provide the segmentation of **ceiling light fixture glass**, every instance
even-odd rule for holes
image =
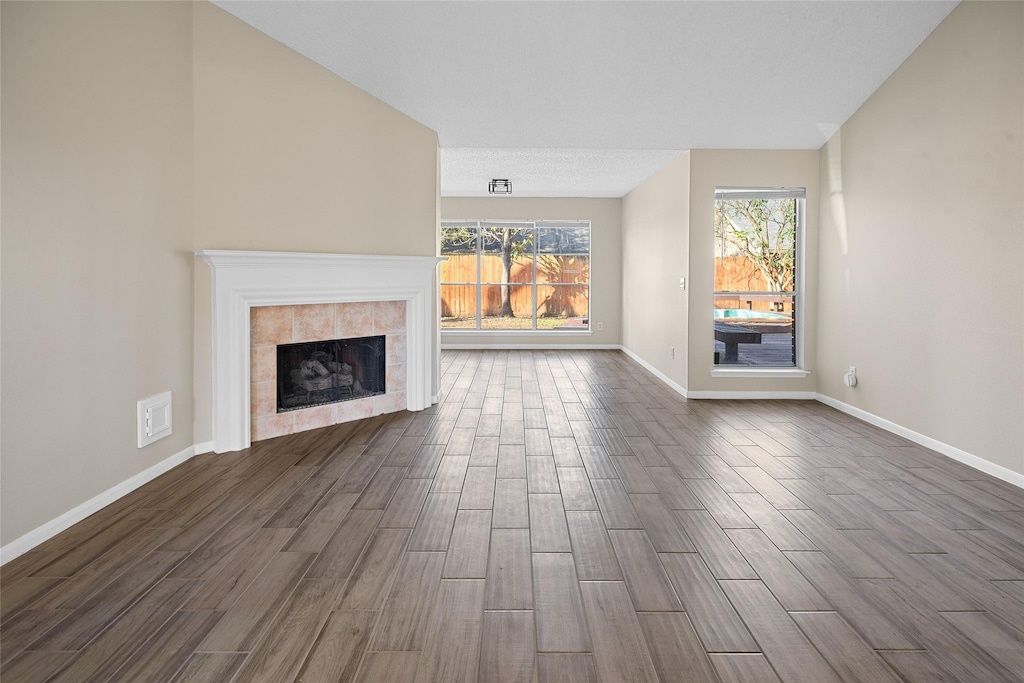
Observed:
[[[512,194],[512,185],[509,179],[492,179],[488,185],[488,190],[490,194]]]

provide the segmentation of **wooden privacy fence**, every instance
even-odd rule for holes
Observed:
[[[537,317],[587,317],[589,313],[589,257],[576,255],[568,256],[540,254],[538,258],[537,277]],[[514,262],[509,276],[510,300],[516,317],[530,318],[533,310],[533,263],[531,255]],[[481,316],[487,317],[500,315],[502,262],[499,255],[484,254],[480,263],[481,301]],[[441,284],[442,317],[452,318],[476,317],[477,289],[475,284]],[[477,262],[475,253],[448,255],[448,261],[442,263],[441,278],[443,283],[475,283],[477,279]]]
[[[765,279],[754,262],[744,256],[715,257],[715,308],[739,308],[757,310],[792,313],[792,296],[766,291]],[[729,295],[725,292],[764,292],[758,295]]]

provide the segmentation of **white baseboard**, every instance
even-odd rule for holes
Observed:
[[[590,346],[584,348],[619,349],[683,397],[695,399],[816,399],[824,404],[995,477],[1024,489],[1024,475],[912,430],[823,394],[810,392],[726,392],[718,391],[690,392],[628,349],[617,345]],[[92,514],[196,455],[212,452],[213,441],[190,446],[111,488],[0,548],[0,565],[6,564]],[[551,347],[538,347],[546,350]]]
[[[769,399],[792,400],[814,400],[816,396],[815,392],[779,391],[706,391],[688,390],[672,380],[634,352],[625,347],[620,347],[624,353],[674,390],[685,398],[692,399],[734,400]]]
[[[202,455],[213,451],[214,447],[214,443],[211,439],[210,441],[202,442],[198,443],[193,446],[195,456]]]
[[[615,344],[553,344],[549,343],[531,344],[486,344],[482,343],[464,344],[451,344],[441,343],[441,350],[540,350],[544,351],[573,350],[620,350],[622,346]]]
[[[665,383],[684,398],[689,398],[693,396],[688,393],[686,388],[678,384],[631,350],[621,345],[619,348],[628,356],[643,367],[649,372]]]
[[[756,399],[779,400],[816,400],[824,404],[953,459],[980,471],[1024,489],[1024,473],[1019,473],[952,446],[820,393],[801,391],[785,392],[747,391],[743,392],[729,391],[700,391],[688,390],[670,379],[628,348],[620,347],[624,353],[685,398],[692,399],[724,399],[743,400]]]
[[[54,519],[40,526],[19,538],[0,548],[0,565],[5,564],[34,548],[106,506],[112,503],[178,465],[194,457],[196,450],[196,446],[190,446],[180,452],[173,455],[92,498]]]
[[[814,400],[816,396],[815,392],[805,391],[689,391],[689,398],[694,399],[729,400]]]
[[[1019,473],[962,450],[958,448],[914,431],[873,414],[840,401],[829,396],[818,393],[815,398],[820,402],[847,414],[946,456],[980,471],[1022,488],[1024,488],[1024,473]]]

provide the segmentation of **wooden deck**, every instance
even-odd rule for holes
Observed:
[[[738,362],[728,365],[733,366],[743,365],[756,366],[792,367],[792,338],[790,334],[766,333],[761,335],[761,344],[738,344]],[[714,350],[720,352],[720,358],[725,358],[725,343],[715,340]]]
[[[620,352],[458,352],[443,353],[444,403],[421,413],[400,413],[267,441],[243,452],[194,458],[2,568],[1,679],[7,681],[386,681],[390,683],[460,681],[808,681],[1021,681],[1024,665],[1024,491],[813,402],[685,401]]]

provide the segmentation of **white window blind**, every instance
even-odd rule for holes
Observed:
[[[806,192],[805,188],[752,188],[748,187],[740,188],[718,187],[715,192],[715,200],[743,199],[783,199],[787,198],[802,199],[806,197]]]

